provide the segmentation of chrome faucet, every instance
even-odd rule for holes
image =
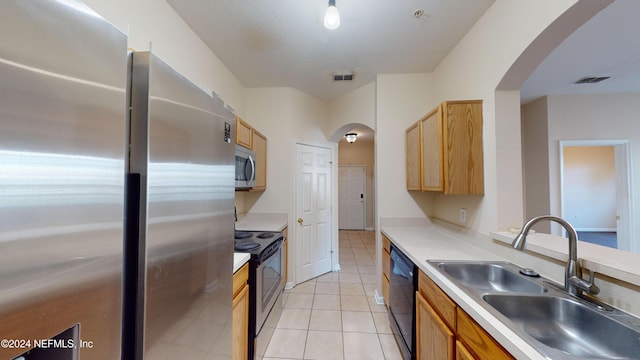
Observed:
[[[531,227],[536,223],[542,220],[554,221],[564,227],[568,234],[569,248],[569,256],[565,270],[565,291],[571,294],[579,296],[583,290],[591,294],[598,294],[600,290],[594,283],[594,273],[589,271],[590,277],[589,281],[582,279],[582,270],[579,264],[577,254],[577,233],[571,224],[561,218],[551,215],[542,215],[530,219],[523,227],[512,243],[512,247],[524,252],[525,246],[526,238]]]

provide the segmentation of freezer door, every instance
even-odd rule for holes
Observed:
[[[74,336],[87,342],[69,351],[84,359],[120,359],[121,288],[126,126],[127,38],[98,15],[78,1],[3,0],[0,6],[0,99],[0,333],[4,339],[22,339],[24,346],[0,347],[0,359],[11,359],[36,346],[33,339]],[[56,358],[48,354],[67,342],[30,352],[41,352],[40,358]]]
[[[166,354],[176,354],[180,358],[231,358],[231,349],[233,232],[234,228],[234,147],[230,136],[235,125],[235,116],[220,103],[188,81],[151,53],[132,53],[131,174],[141,173],[143,203],[140,229],[146,233],[140,235],[141,254],[145,252],[143,286],[139,286],[140,296],[144,296],[144,359],[166,358]]]

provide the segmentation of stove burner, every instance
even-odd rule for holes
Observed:
[[[237,239],[246,239],[252,236],[252,235],[250,232],[236,231],[234,236],[236,240]]]
[[[262,233],[256,236],[258,238],[263,239],[267,239],[271,238],[275,236],[275,233],[271,233],[265,232],[267,233]]]
[[[243,251],[247,250],[251,250],[260,247],[261,245],[255,242],[250,241],[248,242],[243,242],[235,244],[235,250]]]

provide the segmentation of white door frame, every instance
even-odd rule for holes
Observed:
[[[560,168],[560,189],[559,187],[561,216],[565,218],[564,209],[564,196],[563,192],[564,184],[564,148],[576,146],[613,146],[615,154],[616,199],[617,217],[618,249],[626,251],[636,252],[638,249],[637,241],[632,241],[634,238],[634,229],[632,225],[633,213],[632,202],[631,157],[630,140],[620,140],[615,139],[611,140],[559,140]]]
[[[367,200],[366,173],[367,175],[366,169],[366,165],[338,165],[338,173],[340,172],[340,168],[362,168],[363,175],[363,180],[362,184],[363,194],[362,202],[363,206],[362,211],[362,219],[363,223],[362,230],[366,230],[367,226]],[[338,196],[339,195],[340,189],[338,189]],[[341,229],[340,228],[339,223],[337,228]],[[339,201],[338,204],[339,207]]]
[[[288,253],[290,261],[288,277],[291,280],[286,284],[286,288],[291,288],[297,285],[297,266],[291,266],[291,264],[297,264],[297,260],[299,245],[295,238],[296,232],[297,218],[296,216],[298,212],[297,205],[298,196],[296,189],[298,169],[297,158],[297,145],[311,146],[329,149],[331,153],[331,163],[334,165],[338,163],[338,144],[329,142],[323,143],[319,143],[295,141],[292,145],[292,177],[291,188],[292,186],[291,210],[289,216],[289,223],[293,228],[289,228],[289,232],[292,236],[292,241],[289,241],[289,249]],[[332,271],[339,271],[338,223],[337,205],[338,199],[338,191],[337,187],[338,177],[338,173],[335,166],[332,166],[331,183],[331,189],[332,193],[331,200],[331,248],[332,252],[331,261],[331,265]]]

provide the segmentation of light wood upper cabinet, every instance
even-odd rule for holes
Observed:
[[[421,181],[421,190],[430,191],[444,191],[443,170],[444,172],[443,161],[443,148],[442,119],[442,106],[437,107],[420,120],[421,132],[421,143],[422,147],[421,154],[421,166],[422,172]]]
[[[407,129],[407,190],[435,191],[446,194],[484,194],[483,153],[482,130],[483,129],[482,100],[470,100],[468,101],[448,101],[441,104],[418,121],[418,130],[414,129],[416,123]],[[415,135],[419,133],[419,145],[416,145]],[[421,186],[414,186],[418,178]],[[419,148],[419,156],[414,155]]]
[[[406,146],[406,185],[408,190],[421,190],[421,143],[420,122],[416,122],[406,130],[405,138]]]
[[[257,130],[253,129],[252,144],[252,149],[256,154],[256,173],[255,184],[251,190],[254,191],[259,190],[263,191],[266,190],[266,183],[267,161],[267,138]]]
[[[249,149],[252,149],[253,143],[253,128],[246,122],[240,118],[241,117],[236,116],[236,144],[237,144]]]

